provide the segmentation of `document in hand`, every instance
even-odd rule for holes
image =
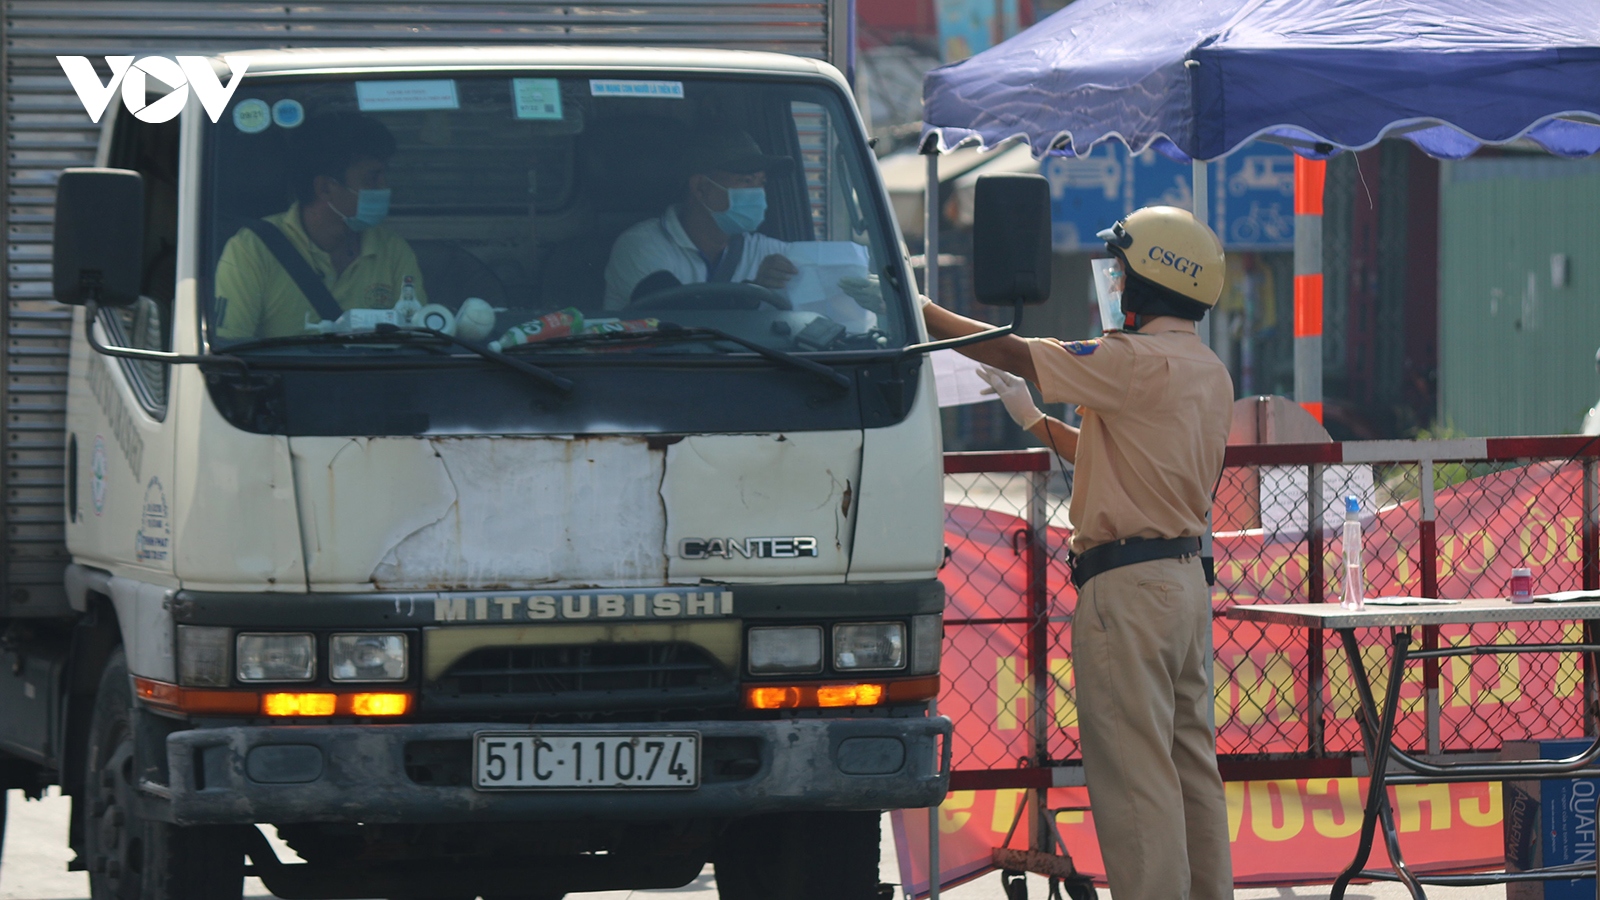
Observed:
[[[842,278],[866,278],[869,272],[869,256],[867,247],[848,241],[817,241],[790,243],[784,253],[800,271],[786,286],[785,293],[795,309],[814,312],[826,316],[846,328],[849,333],[863,333],[877,324],[876,314],[863,308],[838,285]]]

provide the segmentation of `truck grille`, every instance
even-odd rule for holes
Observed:
[[[735,699],[737,686],[731,673],[702,647],[681,642],[479,648],[455,662],[427,693],[451,706],[478,705],[516,699],[538,709],[593,709],[717,704]]]

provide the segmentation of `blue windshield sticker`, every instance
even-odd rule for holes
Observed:
[[[1088,340],[1082,341],[1063,342],[1062,347],[1071,354],[1077,356],[1085,356],[1092,355],[1099,346],[1099,340]]]
[[[301,103],[293,99],[281,99],[272,105],[271,110],[273,123],[282,128],[295,128],[302,124],[305,118],[304,109]]]
[[[678,81],[662,81],[590,79],[591,96],[667,99],[684,99],[683,84]]]
[[[559,79],[550,78],[513,78],[512,83],[513,98],[516,118],[535,120],[559,120],[563,118]]]
[[[455,80],[451,79],[431,80],[357,81],[356,90],[359,110],[366,112],[459,109]]]

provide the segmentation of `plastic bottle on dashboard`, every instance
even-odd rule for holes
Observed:
[[[417,297],[413,277],[408,275],[404,277],[400,300],[394,306],[399,325],[404,326],[412,324],[415,316],[423,307]]]
[[[1340,607],[1350,610],[1364,610],[1364,590],[1362,538],[1359,500],[1353,496],[1346,496],[1345,501],[1345,516],[1343,525],[1342,548],[1344,560],[1344,581]]]

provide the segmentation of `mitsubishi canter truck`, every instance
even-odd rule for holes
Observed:
[[[846,82],[828,63],[780,54],[674,48],[502,47],[251,51],[205,62],[231,94],[207,110],[198,90],[168,122],[120,99],[107,107],[94,166],[63,171],[54,200],[51,299],[26,309],[70,311],[60,449],[29,470],[10,447],[13,500],[31,471],[63,524],[67,554],[58,582],[11,589],[0,615],[0,787],[60,787],[73,801],[70,841],[99,898],[239,898],[246,873],[288,898],[556,898],[570,892],[683,886],[712,862],[723,898],[879,897],[879,811],[936,804],[948,786],[950,722],[926,712],[940,685],[942,520],[939,417],[911,272]],[[723,229],[726,261],[701,249],[707,223]],[[746,241],[760,265],[730,274]],[[7,365],[38,363],[11,343]]]

